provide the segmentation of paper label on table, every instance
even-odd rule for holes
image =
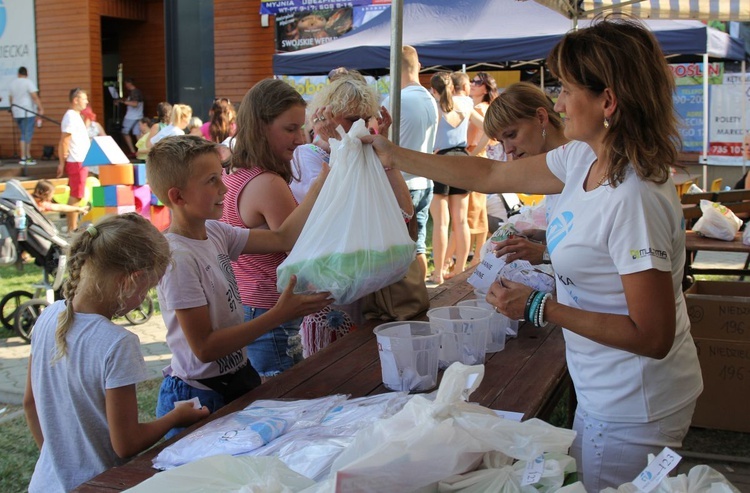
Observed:
[[[468,279],[467,282],[475,288],[484,292],[486,292],[495,280],[499,272],[506,265],[505,256],[499,258],[495,256],[494,253],[485,255],[472,274]]]
[[[537,483],[541,478],[544,471],[544,465],[545,461],[543,453],[533,460],[527,462],[523,475],[521,485],[524,486]]]
[[[520,422],[523,420],[524,413],[499,410],[492,410],[496,415],[505,419]]]
[[[631,483],[645,493],[649,493],[658,486],[665,477],[678,465],[681,460],[681,456],[666,446]]]

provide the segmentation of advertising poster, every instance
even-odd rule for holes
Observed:
[[[27,68],[29,78],[38,85],[36,46],[34,0],[0,0],[0,107],[6,108],[10,106],[8,92],[10,83],[17,77],[18,69],[22,66]]]
[[[276,14],[276,50],[282,52],[290,52],[327,43],[358,27],[383,11],[388,5],[366,5],[364,6],[346,6],[333,9],[305,10],[296,10]]]
[[[279,76],[278,78],[286,82],[297,90],[298,93],[308,102],[312,99],[316,92],[328,83],[327,76]],[[390,80],[389,75],[376,79],[370,76],[365,76],[366,81],[375,87],[380,95],[381,102],[388,96],[390,88],[389,82]]]
[[[678,85],[673,98],[675,109],[679,116],[681,125],[679,129],[683,144],[682,150],[686,152],[702,152],[703,148],[703,85]]]
[[[375,5],[381,5],[385,7],[391,4],[391,0],[324,0],[261,0],[260,14],[276,15],[286,13],[291,13],[300,11],[323,10],[334,10],[346,7],[361,7]]]
[[[687,85],[703,85],[703,63],[684,63],[682,64],[670,64],[669,67],[675,80],[676,86]],[[709,75],[709,84],[722,84],[724,69],[723,63],[709,63],[708,71]]]
[[[723,84],[711,86],[710,90],[709,127],[709,144],[708,155],[711,164],[735,165],[742,165],[742,141],[750,126],[750,90],[742,85],[742,74],[725,74]],[[750,84],[750,77],[747,77],[747,83]]]

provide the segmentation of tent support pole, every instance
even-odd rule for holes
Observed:
[[[701,159],[703,166],[703,179],[702,188],[706,191],[708,180],[708,166],[707,157],[709,140],[709,57],[707,52],[703,56],[703,151]]]
[[[747,88],[746,65],[747,64],[744,58],[741,63],[742,83],[742,125],[743,130],[741,147],[742,165],[742,176],[745,176],[748,159],[747,161],[744,145],[745,147],[745,140],[747,137],[748,130],[746,113],[747,109],[747,94],[748,96]],[[750,145],[749,141],[747,145]]]
[[[403,0],[392,0],[391,5],[391,26],[390,71],[390,101],[392,121],[391,127],[392,131],[391,139],[394,144],[399,145],[400,141],[401,87],[401,74],[402,70],[401,63],[402,56],[403,14]]]

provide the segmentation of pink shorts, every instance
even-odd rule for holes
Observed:
[[[68,176],[70,192],[70,196],[80,199],[84,197],[85,193],[85,184],[88,173],[88,168],[83,166],[81,162],[66,162],[65,167],[65,171]]]

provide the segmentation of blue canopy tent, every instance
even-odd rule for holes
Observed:
[[[403,0],[403,43],[416,47],[423,66],[459,67],[465,64],[505,64],[543,60],[554,45],[571,27],[571,20],[558,13],[533,1],[501,0]],[[288,75],[323,74],[336,67],[344,66],[365,71],[387,71],[390,59],[391,29],[391,13],[389,8],[359,28],[332,42],[296,52],[273,55],[274,73]],[[695,55],[708,53],[709,57],[741,61],[744,53],[741,42],[698,21],[662,20],[644,22],[657,36],[666,55]],[[578,25],[584,28],[591,20],[581,20]]]

